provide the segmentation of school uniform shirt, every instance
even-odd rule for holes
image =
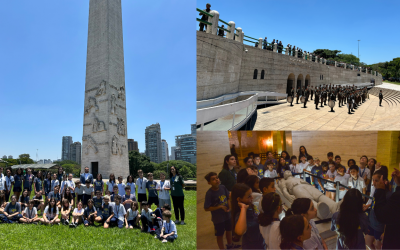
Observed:
[[[72,194],[73,192],[74,194],[74,190],[72,189],[75,189],[75,183],[71,180],[67,180],[67,187],[72,188],[70,189]]]
[[[16,213],[16,212],[21,213],[21,206],[19,202],[16,202],[13,206],[11,202],[9,202],[8,204],[7,202],[6,208],[5,206],[4,212],[8,213],[10,215]]]
[[[30,174],[26,174],[24,177],[24,188],[27,188],[32,187],[33,181],[34,179],[34,175],[32,174],[28,175]]]
[[[96,179],[94,182],[94,187],[96,191],[98,191],[96,190],[102,191],[102,186],[103,188],[104,182],[102,180],[100,181]]]
[[[358,175],[358,179],[356,180],[355,180],[351,177],[349,178],[348,183],[348,187],[350,188],[354,188],[358,189],[362,194],[363,192],[363,188],[367,187],[366,186],[363,178],[359,176]]]
[[[39,201],[34,201],[34,206],[38,206],[40,203],[40,200],[44,200],[43,199],[43,195],[40,195],[38,198],[36,195],[31,199],[33,200],[37,199],[35,200],[39,200]]]
[[[216,191],[209,188],[207,192],[206,193],[204,204],[204,209],[206,209],[210,207],[222,206],[226,206],[228,208],[229,191],[227,189],[224,185],[219,185],[219,187]],[[216,209],[218,210],[211,211],[212,220],[214,224],[218,224],[228,220],[230,219],[230,212],[226,212],[222,209]]]
[[[261,235],[262,235],[269,250],[270,249],[280,249],[281,237],[280,233],[280,229],[279,224],[280,226],[280,221],[278,220],[273,220],[271,224],[265,227],[261,226],[262,225],[259,226]]]
[[[47,179],[45,179],[43,185],[44,185],[44,189],[45,193],[49,193],[51,190],[51,180]]]
[[[11,191],[11,186],[14,181],[14,177],[13,176],[7,177],[9,176],[5,176],[5,180],[6,186],[8,191]]]
[[[88,188],[85,184],[83,187],[83,194],[90,195],[94,192],[93,184],[92,186],[91,183],[89,187]]]
[[[277,174],[276,170],[271,170],[273,171],[267,170],[264,171],[264,175],[263,177],[273,178],[278,177],[278,174]]]
[[[125,200],[131,199],[132,201],[136,201],[135,196],[132,194],[129,195],[129,196],[126,194],[122,196],[122,202],[127,201]],[[124,206],[126,211],[131,207],[131,203],[126,203]]]
[[[308,163],[307,167],[304,169],[311,172],[313,167],[316,165],[311,165]],[[306,177],[310,177],[310,175],[308,174],[306,174]]]
[[[258,171],[258,175],[260,178],[264,177],[264,165],[260,164],[258,165],[254,165],[256,166]]]
[[[153,219],[152,214],[153,212],[149,207],[147,212],[143,209],[142,208],[141,216],[143,216],[147,218],[147,220],[151,221],[152,217]]]
[[[25,218],[26,216],[29,220],[30,219],[34,218],[37,214],[37,210],[34,206],[31,211],[31,209],[28,208],[30,207],[26,207],[23,213],[25,214]]]
[[[43,182],[40,178],[36,177],[35,176],[34,180],[36,191],[38,191],[42,190]]]
[[[129,182],[125,184],[127,185],[125,186],[130,186],[131,188],[131,195],[132,193],[135,197],[136,190],[136,186],[135,183],[131,182],[132,183]]]
[[[139,193],[143,194],[146,194],[146,184],[148,180],[144,177],[142,178],[138,178],[136,182],[136,184],[138,191],[138,195]]]
[[[315,178],[316,180],[314,181],[318,183],[318,179],[321,183],[322,187],[325,187],[326,182],[325,178],[327,177],[326,172],[325,172],[322,170],[318,172],[317,176],[321,178]]]
[[[96,211],[96,209],[93,205],[91,209],[90,210],[89,206],[85,208],[84,213],[84,218],[88,218],[88,216]]]
[[[124,221],[125,217],[124,217],[126,213],[125,207],[121,204],[117,205],[116,204],[113,206],[114,210],[114,216],[121,221]]]
[[[266,248],[263,236],[262,237],[259,227],[258,218],[258,214],[251,206],[247,209],[246,214],[247,230],[242,237],[242,249],[264,249]],[[234,228],[239,218],[240,214],[240,212],[239,211],[236,215],[235,220],[233,227]]]
[[[371,173],[369,168],[367,167],[366,167],[363,169],[362,170],[359,166],[359,176],[363,178],[365,177],[363,176],[367,176],[367,179],[371,179]]]
[[[147,190],[148,188],[149,197],[158,197],[158,193],[156,189],[157,183],[158,182],[152,181],[147,181],[146,186]]]
[[[108,203],[110,204],[105,205],[107,204],[103,204],[101,210],[103,218],[103,219],[107,219],[110,215],[111,217],[112,211],[113,213],[113,208],[112,204]]]
[[[51,180],[51,187],[50,191],[54,191],[54,187],[59,185],[59,181],[57,180]]]
[[[82,208],[81,209],[75,208],[73,212],[74,213],[76,213],[81,214],[82,212],[82,221],[83,219],[83,214],[85,210]]]
[[[171,198],[170,197],[169,190],[165,190],[165,188],[170,188],[170,182],[167,180],[163,181],[161,181],[157,183],[156,189],[160,189],[159,194],[159,199],[167,200]]]
[[[80,195],[84,194],[84,190],[82,184],[80,187],[76,187],[75,190],[76,195]]]
[[[177,234],[177,229],[175,223],[170,219],[171,220],[167,223],[164,219],[163,223],[164,231],[164,235],[169,234],[173,232],[175,233],[171,236],[174,237],[176,239],[178,235]]]
[[[4,186],[5,180],[5,179],[4,175],[1,175],[0,178],[0,191],[6,190],[5,189],[5,184]]]
[[[65,190],[67,187],[67,181],[62,181],[61,184],[60,191],[63,195],[65,191]]]
[[[332,173],[329,169],[326,174],[327,177],[330,178],[335,178],[337,174],[336,170]],[[326,188],[330,190],[334,190],[335,188],[333,183],[327,182],[326,181],[325,188]]]
[[[21,203],[21,210],[26,210],[24,209],[28,206],[22,205],[22,203],[28,204],[30,199],[30,198],[31,197],[27,196],[23,198],[22,194],[19,198],[19,202]]]
[[[138,214],[138,210],[132,211],[132,210],[130,207],[127,211],[127,221],[130,221],[136,218]]]
[[[310,219],[309,223],[311,227],[311,237],[303,242],[303,248],[306,249],[324,249],[322,244],[322,240],[318,229],[314,221],[314,220]]]
[[[292,173],[293,174],[302,172],[300,170],[300,168],[299,164],[293,165],[294,164],[290,164],[290,166],[289,164],[290,170]],[[300,175],[296,175],[293,177],[297,178],[300,178]]]
[[[14,187],[21,187],[22,189],[22,181],[24,177],[22,176],[24,175],[14,175]]]
[[[106,183],[108,187],[108,192],[109,190],[112,194],[113,190],[114,185],[115,187],[115,182],[113,181],[109,182],[111,181],[109,181]]]
[[[314,166],[311,171],[312,174],[317,175],[318,175],[318,173],[322,171],[322,167],[320,166]],[[319,186],[319,184],[316,177],[315,179],[312,175],[312,177],[314,180],[314,184],[318,186]]]
[[[121,196],[125,195],[125,184],[123,183],[119,183],[117,184],[118,188],[118,194]]]
[[[342,176],[338,174],[338,176],[337,174],[334,181],[336,182],[339,181],[341,185],[348,186],[348,182],[350,177],[350,175],[346,173]],[[343,198],[347,191],[347,189],[343,190],[339,190],[339,199],[343,199]]]
[[[306,170],[309,164],[307,161],[304,163],[301,162],[298,164],[300,169],[301,169],[301,173],[305,168]],[[310,176],[306,174],[306,177],[308,177]]]
[[[357,231],[357,237],[355,246],[352,246],[351,249],[365,249],[366,245],[365,244],[364,234],[368,234],[368,219],[365,213],[363,212],[358,214],[360,223],[359,227]],[[331,222],[331,231],[338,231],[339,228],[338,221],[339,212],[337,212],[332,215]],[[338,234],[337,239],[336,249],[349,249],[345,247],[344,246],[344,237],[339,235]]]
[[[46,206],[45,210],[44,211],[45,215],[46,213],[47,218],[51,220],[55,217],[59,215],[59,211],[57,206],[56,206],[51,209],[50,210],[49,206]]]
[[[94,206],[98,212],[100,209],[101,209],[103,201],[103,198],[102,197],[98,198],[97,197],[93,197],[94,205]]]
[[[54,191],[53,191],[49,193],[48,196],[49,199],[54,198],[56,203],[59,201],[61,201],[61,195],[58,193],[54,193]]]

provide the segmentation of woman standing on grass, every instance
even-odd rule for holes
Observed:
[[[35,196],[36,194],[36,193],[40,191],[44,191],[43,186],[43,176],[42,171],[39,170],[37,173],[37,175],[34,179],[34,184],[33,182],[34,188]]]
[[[184,186],[184,182],[182,177],[179,173],[175,166],[172,166],[170,170],[171,191],[171,195],[173,203],[174,211],[176,220],[175,223],[176,224],[180,223],[181,225],[185,225],[184,218],[185,220],[184,201],[184,195],[183,190]],[[181,221],[179,221],[179,213],[181,216]]]
[[[115,176],[112,172],[109,176],[109,179],[107,183],[106,182],[107,188],[107,190],[110,191],[111,194],[114,194],[113,188],[116,184]]]

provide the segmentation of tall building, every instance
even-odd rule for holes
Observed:
[[[196,161],[197,142],[196,137],[196,126],[195,124],[191,124],[191,134],[180,135],[176,136],[175,141],[175,147],[176,145],[175,154],[175,159],[177,160],[181,160],[189,162],[195,165]],[[177,153],[178,149],[179,147],[179,153],[178,151]]]
[[[61,159],[62,161],[71,159],[70,158],[70,145],[73,143],[72,138],[71,136],[63,136],[62,141],[62,148]]]
[[[128,151],[135,151],[139,152],[138,146],[138,142],[136,141],[133,140],[135,139],[128,139]]]
[[[168,142],[167,144],[166,140],[162,139],[162,162],[167,161],[169,161],[169,157]]]
[[[175,156],[175,152],[176,146],[172,147],[171,148],[171,153],[170,160],[175,160],[176,159]]]
[[[5,155],[1,158],[3,159],[7,159],[7,156]]]
[[[75,142],[70,145],[70,155],[69,160],[70,160],[77,162],[80,166],[81,162],[81,143],[79,142]]]
[[[8,159],[13,159],[13,157],[14,156],[10,155],[9,154]]]
[[[163,162],[162,161],[162,150],[161,133],[161,129],[159,123],[155,124],[153,124],[147,127],[146,126],[145,133],[146,156],[148,156],[152,162],[159,163]]]

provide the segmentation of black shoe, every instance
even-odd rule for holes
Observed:
[[[231,244],[233,245],[226,245],[227,248],[225,249],[231,249],[240,248],[241,246],[242,245],[237,245],[233,243]]]

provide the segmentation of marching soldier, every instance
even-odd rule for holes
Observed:
[[[313,86],[311,86],[311,100],[313,100],[314,90],[313,91]]]
[[[334,101],[336,101],[336,97],[333,91],[330,93],[330,101],[336,102]],[[332,104],[331,111],[331,112],[335,112],[333,109],[334,106]]]
[[[316,87],[315,96],[314,102],[317,110],[319,110],[318,106],[320,93],[318,89]]]
[[[350,103],[352,103],[351,99],[351,95],[348,95],[347,98],[348,114],[353,114],[351,112],[352,104]]]
[[[309,95],[309,93],[308,86],[305,90],[304,95],[305,99],[303,108],[307,108],[306,105],[308,101]]]
[[[301,91],[299,86],[296,93],[296,104],[300,104],[298,102],[300,97]]]
[[[379,106],[383,106],[381,105],[383,98],[382,89],[381,91],[380,89],[379,98]]]

